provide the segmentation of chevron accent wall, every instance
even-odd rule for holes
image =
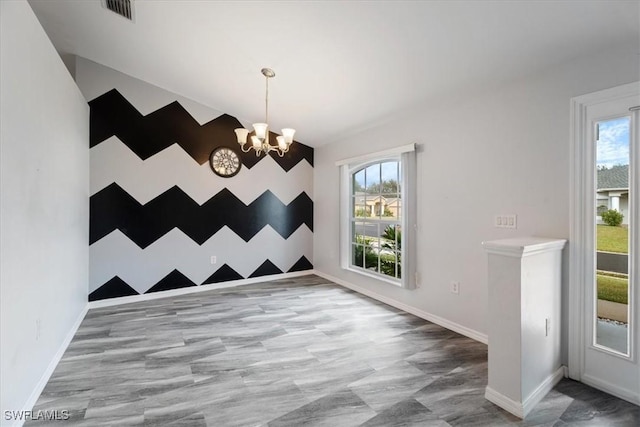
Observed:
[[[182,147],[198,164],[206,163],[213,148],[220,146],[238,147],[233,129],[244,126],[234,117],[224,114],[203,125],[199,124],[177,101],[144,116],[115,89],[114,89],[89,102],[91,110],[90,123],[90,147],[96,146],[111,136],[115,135],[144,161],[175,143]],[[313,165],[313,148],[299,143],[293,143],[287,156],[279,157],[274,151],[268,155],[287,171],[304,159]],[[266,157],[258,157],[253,153],[241,153],[243,166],[251,168]],[[271,133],[274,141],[276,134]]]
[[[90,101],[90,301],[169,290],[274,274],[312,269],[313,211],[313,148],[293,142],[289,153],[282,158],[276,155],[256,157],[253,153],[240,153],[243,164],[239,174],[226,180],[211,172],[208,161],[211,151],[220,146],[232,147],[240,151],[233,130],[243,125],[235,118],[224,113],[201,125],[177,100],[144,115],[115,88]]]

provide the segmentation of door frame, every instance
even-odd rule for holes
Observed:
[[[570,263],[568,334],[568,376],[573,379],[584,382],[611,394],[640,405],[638,396],[631,396],[622,388],[617,388],[612,384],[593,381],[583,377],[585,365],[584,359],[586,318],[585,303],[586,294],[583,282],[593,279],[587,276],[586,265],[593,264],[587,260],[590,255],[586,249],[595,247],[593,231],[594,212],[584,202],[583,196],[593,189],[593,168],[595,150],[589,149],[589,144],[585,144],[587,133],[587,108],[600,103],[640,94],[640,81],[620,86],[572,98],[571,103],[571,115],[570,140],[571,144],[570,159]],[[640,178],[630,177],[630,190],[635,189],[637,195],[640,188]],[[639,344],[632,339],[630,348],[632,357],[638,358]],[[639,197],[635,197],[634,206],[629,205],[630,213],[637,215]],[[640,150],[631,150],[630,155],[634,157],[635,164],[640,165],[640,157],[636,151]],[[629,323],[639,328],[638,320],[632,311]],[[630,296],[630,305],[637,297],[639,292],[637,285]],[[640,248],[635,246],[634,239],[630,239],[632,253],[636,253]],[[630,260],[630,268],[634,267],[632,258]],[[639,129],[632,129],[636,134]]]

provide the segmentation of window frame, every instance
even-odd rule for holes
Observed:
[[[342,269],[407,289],[415,289],[417,276],[415,269],[415,233],[408,230],[415,230],[416,192],[416,167],[415,144],[411,144],[355,158],[346,159],[335,163],[340,167],[341,176],[340,181],[340,263]],[[401,272],[401,278],[392,277],[380,272],[371,271],[353,264],[352,237],[354,232],[353,225],[356,218],[354,208],[353,177],[355,173],[372,165],[383,163],[389,161],[400,162],[400,173],[399,180],[400,190],[399,194],[402,201],[400,220],[385,221],[381,215],[378,220],[370,221],[380,224],[390,223],[399,224],[402,231],[402,245],[399,251],[400,257],[399,267]]]

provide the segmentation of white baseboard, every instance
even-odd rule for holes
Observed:
[[[629,402],[640,406],[640,396],[636,393],[632,391],[625,388],[620,387],[603,380],[593,377],[589,375],[583,374],[581,380],[584,383],[590,386],[598,389],[612,395]]]
[[[485,398],[503,409],[520,418],[524,419],[548,393],[564,376],[565,368],[563,365],[550,375],[522,402],[516,401],[508,397],[488,386],[485,388]]]
[[[369,290],[351,283],[316,270],[313,270],[313,273],[319,276],[374,299],[431,322],[485,344],[489,344],[487,335],[474,330],[441,317],[424,311],[417,308]]]
[[[487,386],[485,390],[485,398],[498,406],[519,418],[524,419],[524,408],[522,403],[515,401],[504,395]]]
[[[45,387],[54,371],[72,340],[89,309],[88,303],[81,312],[74,323],[54,356],[29,397],[23,406],[22,411],[31,411]],[[12,425],[16,427],[22,426],[25,420],[15,420]]]
[[[170,290],[152,293],[113,298],[89,302],[89,309],[132,303],[183,295],[213,290],[240,286],[283,279],[303,276],[313,274],[315,270],[305,270],[305,271],[277,274],[246,279],[235,280],[223,282]]]
[[[546,378],[524,401],[522,405],[523,407],[523,412],[525,417],[549,392],[564,377],[565,367],[561,366],[553,373]]]

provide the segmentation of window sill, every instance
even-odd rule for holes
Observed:
[[[374,273],[370,273],[363,269],[352,267],[343,268],[343,269],[364,276],[383,282],[402,288],[402,281],[397,279],[387,278],[381,275]]]

